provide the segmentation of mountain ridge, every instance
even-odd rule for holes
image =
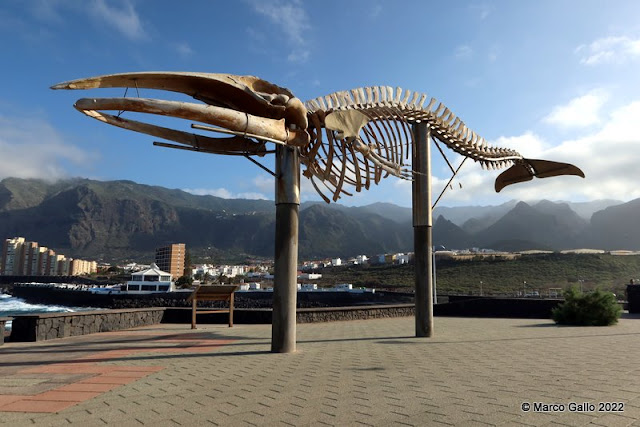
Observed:
[[[266,200],[224,199],[213,196],[198,196],[181,190],[141,184],[126,180],[102,181],[79,178],[51,183],[41,180],[6,178],[0,182],[0,238],[22,236],[71,256],[92,257],[108,260],[148,256],[155,248],[172,242],[183,241],[199,255],[233,253],[272,257],[275,219],[275,202]],[[579,247],[599,247],[603,249],[640,249],[640,220],[636,214],[640,206],[640,199],[617,205],[609,205],[612,201],[597,201],[581,205],[584,214],[589,206],[607,206],[594,214],[589,221],[572,209],[572,203],[543,200],[534,203],[513,201],[497,206],[473,207],[436,208],[434,212],[434,245],[457,249],[479,247],[500,250],[551,249],[567,249]],[[305,202],[300,208],[300,258],[329,257],[411,251],[413,247],[411,210],[388,202],[355,207],[311,202]]]

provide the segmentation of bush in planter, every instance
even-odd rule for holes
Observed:
[[[615,295],[609,292],[605,292],[600,290],[585,294],[581,292],[574,286],[565,292],[565,302],[553,309],[552,313],[552,317],[555,322],[559,324],[586,326],[608,326],[617,323],[622,310],[621,306],[617,302]]]

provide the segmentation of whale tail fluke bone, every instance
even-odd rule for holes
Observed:
[[[499,192],[505,187],[512,184],[529,181],[533,179],[533,177],[544,178],[565,175],[574,175],[584,178],[585,176],[581,169],[571,164],[544,160],[530,159],[522,159],[497,177],[495,183],[495,191]]]

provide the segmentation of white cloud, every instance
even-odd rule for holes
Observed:
[[[173,42],[175,43],[170,43],[170,48],[177,52],[181,57],[185,58],[191,56],[194,52],[188,43],[184,42]]]
[[[273,1],[258,1],[253,3],[255,11],[267,17],[273,23],[280,27],[292,42],[300,45],[305,44],[304,32],[310,27],[306,13],[299,2]]]
[[[239,192],[241,193],[237,193],[237,197],[235,198],[248,199],[269,200],[269,197],[267,197],[263,194],[254,192]]]
[[[581,55],[580,63],[592,66],[602,64],[620,64],[630,60],[640,58],[640,39],[634,39],[624,36],[620,36],[614,37],[613,36],[598,39],[588,45],[581,45],[576,49],[576,53]]]
[[[455,48],[454,57],[459,60],[466,60],[471,58],[473,53],[473,51],[471,47],[467,45],[461,45]]]
[[[209,195],[222,198],[229,199],[241,199],[266,200],[270,199],[263,194],[256,192],[244,192],[234,193],[225,188],[205,189],[201,188],[197,189],[190,189],[186,188],[182,190],[195,195]]]
[[[262,174],[256,176],[251,182],[250,188],[254,191],[242,192],[244,191],[234,192],[226,188],[203,188],[184,189],[182,190],[195,195],[210,195],[223,198],[230,199],[242,198],[247,199],[252,199],[273,200],[275,187],[274,178],[266,174]]]
[[[255,177],[252,181],[253,188],[263,194],[269,195],[268,199],[275,199],[275,178],[266,174],[262,174]],[[300,192],[302,201],[313,200],[317,200],[319,197],[310,180],[301,175],[300,180]],[[301,173],[306,168],[301,164]]]
[[[501,203],[510,199],[528,200],[534,198],[531,194],[536,192],[532,188],[532,182],[508,187],[502,191],[500,195],[496,195],[494,188],[494,182],[497,176],[507,169],[496,170],[483,170],[479,165],[468,159],[440,201],[438,206],[463,205],[494,204]],[[495,146],[514,149],[520,152],[525,157],[559,160],[546,155],[549,145],[538,136],[531,132],[527,132],[519,136],[501,137],[494,141],[489,142],[491,146]],[[432,179],[432,203],[434,203],[449,180],[451,173],[446,167],[442,171],[434,172]],[[410,182],[398,180],[393,185],[396,199],[410,201],[412,188]],[[449,156],[450,160],[457,166],[463,158]],[[496,203],[496,199],[504,199],[506,194],[506,199]],[[432,163],[432,167],[436,166],[435,159]],[[541,196],[537,198],[545,198]]]
[[[37,178],[51,180],[68,177],[66,167],[68,163],[80,167],[85,166],[90,162],[94,160],[94,156],[72,145],[65,143],[61,135],[47,122],[39,118],[10,117],[0,114],[0,179],[8,177],[29,178]]]
[[[493,10],[493,6],[492,6],[487,3],[476,3],[478,4],[473,4],[469,6],[469,8],[473,14],[475,14],[480,20],[484,20],[490,15]]]
[[[468,159],[453,183],[453,190],[448,190],[439,205],[470,205],[502,203],[512,199],[523,200],[544,199],[582,201],[604,199],[632,200],[640,197],[640,189],[637,178],[640,161],[640,99],[613,111],[604,113],[602,123],[586,135],[578,138],[564,140],[553,145],[530,130],[518,136],[504,136],[489,142],[493,146],[500,146],[518,150],[524,157],[570,163],[580,168],[585,174],[585,179],[574,176],[569,176],[538,179],[508,186],[497,195],[494,190],[494,182],[497,176],[507,169],[485,171]],[[411,183],[388,177],[378,188],[370,190],[380,193],[380,199],[387,195],[387,199],[408,205],[411,199]],[[433,201],[437,197],[450,176],[443,168],[434,172],[433,187]],[[461,160],[450,158],[456,165]],[[462,183],[462,190],[458,187],[457,182]]]
[[[545,151],[549,149],[550,145],[544,141],[538,136],[531,131],[527,131],[522,135],[511,137],[500,136],[497,140],[491,142],[492,145],[516,150],[526,158],[536,158],[542,155]]]
[[[107,3],[105,0],[92,0],[89,6],[89,13],[95,19],[101,20],[118,31],[129,39],[136,40],[143,40],[149,38],[144,29],[137,13],[132,3],[128,0],[124,0],[120,2],[122,7],[113,6],[114,2]]]
[[[609,98],[609,94],[604,89],[593,90],[586,94],[573,99],[566,104],[554,107],[551,113],[544,118],[543,121],[564,128],[576,128],[587,127],[601,122],[601,108]]]
[[[262,193],[271,194],[275,191],[275,187],[274,178],[269,175],[263,174],[255,177],[252,181],[254,188]]]
[[[533,148],[531,153],[525,153],[524,148],[518,148],[524,156],[574,164],[583,170],[586,176],[585,180],[572,176],[541,179],[506,187],[502,192],[508,199],[518,199],[522,200],[537,199],[593,200],[607,198],[626,200],[640,198],[640,187],[634,177],[640,165],[640,109],[640,100],[624,106],[608,114],[600,127],[588,135],[576,139],[566,140],[555,146],[551,146],[536,136],[529,133],[517,138],[519,142],[509,138],[498,139],[514,149],[528,141]],[[463,172],[460,179],[465,187],[464,193],[473,195],[474,198],[489,198],[493,192],[493,180],[501,171],[484,173],[476,167]],[[451,197],[458,198],[463,192],[452,193]]]
[[[310,55],[307,47],[308,43],[307,41],[306,32],[312,28],[307,14],[300,1],[296,0],[291,1],[281,0],[255,0],[250,2],[256,12],[264,16],[280,30],[285,34],[288,44],[292,46],[292,50],[287,57],[288,61],[296,63],[306,62]]]

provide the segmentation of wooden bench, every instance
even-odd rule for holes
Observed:
[[[239,285],[198,285],[194,291],[187,300],[192,302],[192,318],[191,329],[196,329],[196,314],[222,313],[229,313],[229,327],[233,327],[234,292],[239,289]],[[228,301],[229,305],[228,309],[213,309],[197,310],[197,301]]]

